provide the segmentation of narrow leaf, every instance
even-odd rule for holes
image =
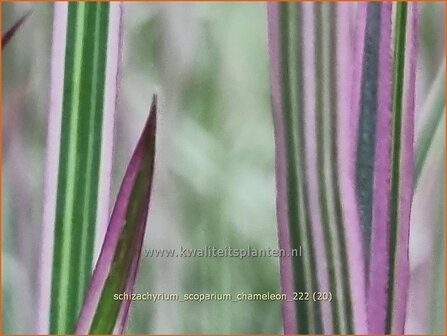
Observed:
[[[73,331],[78,313],[91,275],[94,258],[95,231],[101,224],[101,219],[108,211],[113,125],[113,119],[115,107],[117,66],[119,58],[119,21],[120,5],[115,3],[69,3],[55,2],[54,7],[53,40],[51,75],[50,109],[48,126],[45,195],[43,226],[39,304],[39,333],[69,333]]]
[[[276,179],[276,205],[278,228],[279,247],[287,251],[291,249],[289,222],[289,215],[287,197],[287,181],[286,168],[287,170],[286,153],[285,122],[283,116],[283,110],[281,76],[281,63],[280,22],[280,9],[278,4],[272,3],[267,3],[268,17],[268,36],[270,59],[270,75],[275,137],[275,153],[276,167],[275,171]],[[280,258],[280,272],[281,290],[289,297],[293,297],[294,290],[292,261],[290,257]],[[282,306],[282,314],[284,333],[287,334],[297,333],[296,312],[296,308],[294,302],[290,301],[283,301]]]
[[[388,131],[383,129],[385,134],[389,133],[389,126],[387,122],[387,117],[380,119],[383,113],[378,115],[377,110],[389,109],[391,89],[391,61],[388,56],[390,52],[391,24],[391,4],[367,3],[366,26],[364,33],[364,46],[363,51],[361,89],[359,107],[358,137],[356,159],[356,183],[360,215],[362,223],[362,229],[365,248],[365,252],[369,252],[372,219],[373,175],[375,158],[376,128],[388,127]],[[379,144],[386,147],[385,141],[389,139],[389,135]],[[381,148],[377,153],[386,155]],[[370,261],[366,257],[367,264]],[[384,165],[385,170],[389,167]]]
[[[377,268],[386,267],[386,253],[376,255],[371,261],[369,252],[372,246],[387,246],[387,224],[389,196],[388,178],[390,169],[391,123],[391,77],[392,73],[391,56],[391,22],[392,4],[378,3],[367,3],[366,28],[364,38],[364,53],[362,67],[361,92],[361,99],[359,103],[359,124],[357,140],[356,173],[357,194],[362,225],[366,266],[370,272],[366,274],[370,292],[372,284],[380,288],[387,285],[387,277],[380,276],[378,270],[373,273]],[[368,317],[384,312],[383,307],[376,307],[368,301]],[[383,301],[387,297],[384,291],[375,294],[384,296]],[[380,269],[382,273],[387,271]]]
[[[372,224],[367,301],[369,329],[369,333],[403,333],[408,288],[409,272],[408,250],[410,211],[413,188],[413,149],[416,58],[417,3],[394,3],[396,10],[393,18],[391,4],[381,4],[381,13],[380,50],[378,62],[378,85],[376,121],[377,125],[373,139],[375,148],[373,172],[372,219]],[[391,36],[391,24],[394,25],[394,34]],[[389,57],[392,49],[393,55]]]
[[[8,30],[2,35],[2,48],[4,47],[9,43],[11,39],[23,24],[26,20],[32,13],[32,11],[30,10],[19,18],[15,24]]]
[[[349,159],[354,153],[349,122],[355,121],[351,111],[350,98],[354,89],[352,82],[355,75],[353,64],[347,60],[357,58],[351,38],[351,26],[344,24],[349,22],[353,13],[352,8],[344,4],[326,3],[268,3],[270,63],[273,110],[275,129],[278,233],[280,247],[286,249],[303,247],[303,256],[295,258],[280,258],[282,291],[290,296],[291,291],[301,292],[328,291],[333,295],[332,303],[305,301],[283,302],[284,333],[343,333],[366,332],[366,321],[363,253],[360,241],[360,226],[355,199],[354,170],[353,161]]]
[[[122,333],[124,328],[130,304],[130,300],[115,300],[114,294],[133,291],[144,237],[151,192],[155,154],[155,145],[157,101],[154,95],[149,117],[129,164],[123,179],[111,217],[99,258],[95,268],[77,325],[76,333],[106,334],[111,333]]]

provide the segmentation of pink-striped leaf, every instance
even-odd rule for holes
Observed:
[[[131,292],[135,283],[144,236],[151,192],[155,154],[155,144],[157,103],[156,96],[154,96],[148,119],[131,159],[123,179],[110,220],[97,264],[90,282],[76,328],[76,333],[106,334],[111,333],[122,333],[127,319],[130,301],[117,300],[113,295],[125,292]]]
[[[408,255],[410,211],[413,192],[414,112],[416,61],[417,3],[395,3],[395,12],[393,17],[392,4],[380,4],[380,36],[376,85],[377,89],[375,120],[376,124],[372,139],[374,147],[372,174],[372,200],[370,204],[371,214],[371,233],[368,260],[369,265],[367,298],[368,314],[368,331],[372,333],[404,333],[404,327],[409,277],[409,262]],[[368,11],[374,5],[368,4]],[[358,153],[363,149],[359,146]],[[359,138],[363,135],[359,132]]]
[[[333,302],[285,301],[282,306],[284,333],[403,333],[408,282],[408,237],[410,210],[413,187],[413,153],[417,4],[368,2],[364,3],[268,3],[268,20],[271,84],[275,131],[278,229],[280,247],[287,250],[302,246],[303,257],[283,257],[280,261],[282,291],[291,297],[292,292],[331,292]]]
[[[277,213],[279,241],[280,247],[286,250],[302,247],[303,257],[285,257],[280,260],[282,290],[291,301],[284,301],[282,306],[284,333],[366,333],[366,317],[364,271],[364,263],[360,235],[360,224],[356,204],[354,178],[354,132],[352,126],[355,116],[351,111],[350,98],[355,87],[353,83],[355,75],[352,59],[357,59],[351,34],[353,29],[350,23],[354,11],[352,5],[329,3],[268,3],[269,40],[271,80],[276,149]],[[330,292],[333,301],[293,300],[293,292],[313,293],[318,292]]]

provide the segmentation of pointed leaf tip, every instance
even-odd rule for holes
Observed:
[[[17,21],[10,29],[6,31],[6,33],[2,35],[2,48],[6,46],[18,30],[23,24],[26,20],[33,12],[34,11],[30,10],[20,17]]]
[[[95,334],[122,333],[125,326],[129,309],[130,301],[117,299],[114,295],[126,292],[132,292],[135,283],[144,237],[151,193],[155,155],[155,138],[156,128],[157,98],[154,94],[148,118],[130,161],[122,182],[110,220],[99,258],[94,271],[84,303],[79,316],[76,333],[91,333]]]
[[[151,104],[148,122],[149,133],[154,135],[155,137],[156,123],[157,114],[158,106],[158,99],[156,94],[154,94],[152,98],[152,102]]]

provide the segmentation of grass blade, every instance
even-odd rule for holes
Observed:
[[[38,333],[48,333],[49,329],[49,321],[51,293],[51,277],[53,256],[55,212],[57,185],[58,157],[54,153],[59,153],[60,149],[61,115],[62,115],[64,57],[63,47],[66,43],[67,8],[66,4],[55,4],[54,8],[54,12],[51,59],[51,75],[47,137],[45,171],[43,223],[41,250],[40,260],[41,266],[39,276],[39,291],[38,296],[39,312],[37,329]]]
[[[292,306],[288,301],[283,303],[284,333],[349,333],[366,331],[364,275],[359,221],[355,205],[355,191],[352,174],[354,169],[344,162],[345,155],[351,153],[340,146],[352,140],[343,123],[352,118],[349,98],[352,92],[351,80],[354,74],[352,65],[345,63],[352,55],[351,27],[342,23],[350,21],[351,8],[344,5],[324,3],[312,4],[278,3],[268,4],[271,81],[276,149],[277,206],[279,244],[283,249],[303,247],[303,257],[288,259],[283,257],[280,262],[282,290],[288,295],[292,291],[331,291],[334,298],[330,305],[320,302],[295,301]]]
[[[385,110],[390,102],[391,62],[387,56],[389,50],[391,34],[391,4],[369,3],[367,7],[366,27],[364,35],[364,44],[362,66],[361,95],[359,103],[358,141],[356,157],[356,184],[363,235],[365,246],[365,252],[369,251],[372,221],[373,173],[376,152],[380,155],[384,150],[376,151],[375,147],[376,131],[376,123],[383,122],[378,127],[387,127],[387,120],[377,120],[384,114],[377,111]],[[381,145],[386,147],[386,143],[380,142]],[[367,264],[370,261],[366,257]]]
[[[386,177],[390,169],[390,162],[389,149],[391,145],[391,83],[392,69],[391,60],[389,56],[391,43],[391,20],[392,4],[369,3],[367,9],[367,27],[364,38],[365,47],[362,68],[363,72],[362,81],[362,97],[359,107],[359,121],[357,155],[356,159],[357,193],[364,237],[366,257],[365,255],[366,265],[369,270],[367,277],[370,292],[376,287],[386,286],[387,281],[386,277],[377,276],[386,265],[386,253],[376,255],[370,260],[370,249],[386,245],[387,237],[387,222],[389,197]],[[368,302],[368,316],[378,315],[383,311],[383,307],[374,305]],[[386,297],[386,293],[378,290],[374,295],[383,295],[383,301]],[[365,151],[369,155],[362,155]]]
[[[417,13],[415,4],[368,3],[358,5],[356,38],[352,46],[350,19],[353,14],[348,5],[327,3],[305,4],[268,4],[272,92],[276,144],[277,208],[279,239],[281,248],[303,246],[303,258],[281,261],[282,285],[284,292],[296,291],[329,290],[335,295],[331,307],[296,301],[294,307],[287,303],[283,305],[284,332],[313,333],[327,332],[344,333],[365,333],[367,319],[369,333],[403,332],[408,281],[408,237],[412,184]],[[393,19],[393,5],[397,9]],[[363,242],[359,239],[363,228]],[[407,5],[412,9],[407,16]],[[297,321],[290,320],[294,313]]]
[[[337,103],[336,134],[336,145],[332,146],[336,155],[338,171],[338,197],[341,201],[340,208],[345,246],[345,252],[347,265],[346,272],[351,297],[352,321],[353,329],[357,333],[366,333],[367,325],[365,269],[366,265],[364,258],[364,245],[362,240],[361,225],[356,199],[355,172],[355,162],[356,144],[353,140],[356,135],[358,125],[358,112],[354,107],[353,102],[360,100],[360,66],[363,53],[363,40],[360,38],[366,29],[366,4],[362,3],[358,5],[356,21],[357,33],[352,40],[351,33],[352,26],[342,23],[351,21],[353,14],[353,9],[351,4],[338,4],[337,43],[337,85],[338,94]],[[352,50],[349,49],[351,38],[353,43]]]
[[[403,41],[399,41],[399,37],[396,37],[395,48],[395,62],[402,57],[401,64],[395,63],[393,83],[393,139],[392,156],[394,165],[391,176],[392,190],[391,206],[397,207],[391,217],[392,230],[390,240],[391,247],[390,270],[390,283],[393,285],[388,287],[388,302],[391,310],[388,314],[388,333],[403,333],[404,331],[409,282],[409,233],[411,208],[414,186],[414,145],[416,77],[417,43],[418,21],[418,3],[401,3],[396,5],[396,25],[406,26],[406,30],[397,27],[396,31],[401,30],[400,34]],[[402,111],[401,121],[399,121],[399,107]],[[399,64],[403,69],[398,72]],[[399,18],[406,22],[399,23]],[[400,104],[397,99],[401,99]]]
[[[114,294],[132,291],[135,282],[145,230],[151,192],[155,151],[155,143],[157,104],[155,95],[148,120],[128,166],[116,201],[99,258],[91,280],[84,304],[77,324],[76,333],[106,334],[111,333],[122,333],[124,328],[130,303],[129,300],[122,301],[114,299]]]
[[[116,93],[116,89],[106,85],[106,80],[112,81],[117,72],[118,49],[113,44],[118,44],[118,39],[108,39],[110,32],[109,25],[110,13],[120,9],[119,4],[99,3],[54,3],[54,18],[50,107],[45,190],[43,243],[41,258],[43,266],[41,271],[39,301],[40,309],[39,332],[62,333],[69,333],[73,331],[77,317],[91,273],[94,256],[95,232],[103,213],[108,211],[110,175],[106,173],[111,164],[111,155],[103,152],[112,150],[111,143],[104,144],[104,139],[111,142]],[[104,174],[99,173],[103,168]]]
[[[286,152],[285,125],[284,126],[283,110],[281,76],[281,63],[280,30],[280,16],[278,3],[267,3],[268,19],[268,25],[270,61],[270,75],[272,95],[273,115],[275,137],[276,181],[276,205],[278,228],[279,247],[285,250],[291,250],[287,195]],[[281,291],[292,298],[294,290],[292,262],[290,257],[280,258],[280,267]],[[294,302],[284,301],[282,304],[282,316],[284,333],[287,334],[297,333],[296,312],[296,308]]]
[[[382,4],[382,9],[387,27],[380,50],[387,52],[379,56],[379,63],[383,62],[383,66],[379,66],[379,78],[381,73],[385,75],[378,88],[377,126],[374,139],[375,143],[374,179],[372,209],[372,226],[369,275],[368,299],[369,333],[403,333],[408,285],[409,271],[408,252],[410,209],[413,190],[413,155],[414,109],[416,59],[417,4],[396,3],[396,14],[392,21],[390,4]],[[394,50],[392,61],[392,68],[388,65],[389,55],[388,50]],[[390,23],[394,24],[394,40],[390,40],[391,32]],[[392,74],[391,88],[386,84]]]
[[[279,55],[279,72],[272,74],[280,78],[272,78],[272,83],[278,80],[280,89],[272,92],[272,94],[280,94],[280,97],[273,97],[273,101],[280,101],[282,105],[274,104],[281,109],[274,111],[275,128],[277,141],[277,147],[280,141],[284,144],[284,148],[277,148],[276,153],[284,152],[283,158],[277,157],[278,166],[277,171],[278,183],[285,183],[284,190],[278,189],[278,198],[286,204],[277,204],[277,209],[284,209],[287,213],[278,212],[279,238],[284,239],[284,228],[288,234],[288,239],[280,242],[281,249],[288,241],[291,249],[299,249],[301,243],[306,253],[304,258],[294,257],[291,261],[292,265],[282,270],[282,275],[291,277],[282,281],[292,284],[293,291],[309,291],[315,282],[315,272],[313,268],[312,252],[309,228],[306,224],[306,206],[303,193],[303,171],[302,162],[298,160],[303,149],[298,143],[302,138],[302,129],[297,129],[293,126],[299,123],[298,119],[302,112],[299,98],[293,95],[297,92],[302,92],[300,85],[302,77],[295,78],[296,71],[302,59],[301,48],[292,42],[296,41],[301,42],[301,31],[300,20],[302,16],[302,6],[293,4],[283,3],[285,4],[269,4],[270,7],[277,6],[277,8],[271,8],[270,13],[277,11],[277,16],[269,21],[277,20],[279,28],[276,32],[277,36],[271,36],[271,40],[278,40],[277,50],[273,50],[272,54]],[[305,301],[294,301],[296,323],[284,324],[284,333],[310,333],[320,329],[314,324],[321,321],[316,317],[319,305],[311,305]],[[283,311],[287,312],[283,318],[290,318],[290,307],[284,307]],[[287,219],[281,217],[285,215]]]

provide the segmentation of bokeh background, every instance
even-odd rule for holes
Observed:
[[[216,246],[277,248],[274,176],[274,140],[270,104],[265,3],[125,3],[124,7],[124,46],[121,86],[115,122],[113,177],[111,200],[113,204],[119,184],[148,112],[152,93],[158,93],[160,101],[157,163],[153,194],[144,248],[167,248]],[[2,53],[2,310],[3,333],[33,333],[35,327],[44,170],[49,84],[52,19],[52,5],[48,3],[8,3],[2,2],[2,31],[6,30],[29,8],[33,14]],[[411,232],[411,286],[408,310],[407,333],[445,333],[445,143],[444,139],[430,156],[430,169],[416,190]],[[254,293],[279,292],[279,266],[276,258],[143,258],[135,291],[175,293]],[[128,333],[281,333],[280,302],[211,302],[193,303],[159,302],[133,302]],[[445,56],[445,9],[443,3],[422,3],[421,8],[417,96],[417,120],[421,119],[421,106]]]

